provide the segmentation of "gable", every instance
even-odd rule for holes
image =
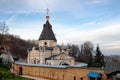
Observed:
[[[74,59],[65,53],[61,53],[57,55],[51,58],[52,59],[61,60],[65,60]]]

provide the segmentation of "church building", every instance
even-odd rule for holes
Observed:
[[[69,50],[63,47],[65,46],[61,45],[63,46],[58,46],[57,44],[57,40],[52,29],[52,25],[50,24],[49,19],[48,11],[47,9],[46,22],[43,26],[43,29],[41,34],[38,40],[38,42],[36,46],[33,46],[33,48],[28,50],[28,52],[27,63],[32,64],[39,64],[54,65],[74,65],[74,58],[70,56],[69,55]]]

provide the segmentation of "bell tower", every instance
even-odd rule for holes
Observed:
[[[41,34],[38,40],[38,46],[42,46],[53,47],[56,45],[57,41],[57,40],[52,29],[52,26],[49,22],[49,13],[48,15],[49,9],[47,9],[46,19],[46,23],[43,25],[43,29]]]

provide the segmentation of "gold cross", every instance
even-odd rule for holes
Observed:
[[[46,11],[47,9],[47,14],[48,16],[49,9],[47,7]]]

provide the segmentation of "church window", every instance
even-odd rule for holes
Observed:
[[[37,59],[36,63],[37,61],[37,65],[38,64],[41,62]]]
[[[34,60],[34,64],[36,64],[36,60]]]
[[[47,46],[47,42],[45,42],[44,45]]]
[[[74,80],[76,80],[76,77],[74,75]]]
[[[83,80],[83,78],[80,78],[80,80]]]
[[[63,80],[64,80],[64,74],[63,76]]]

